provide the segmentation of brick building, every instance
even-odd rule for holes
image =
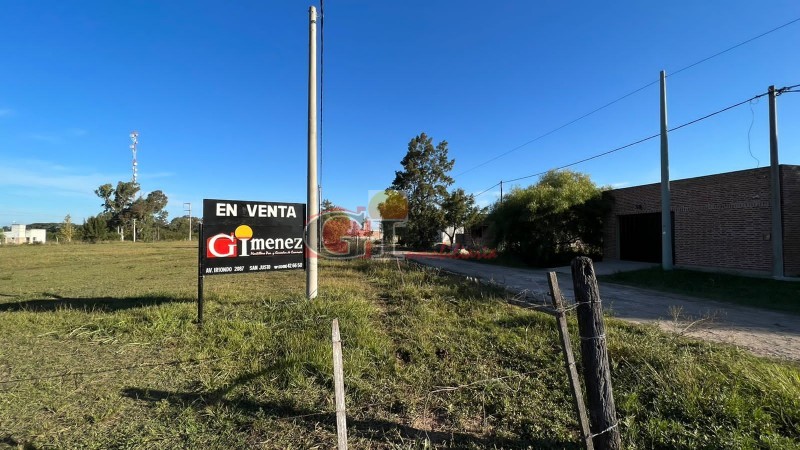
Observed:
[[[670,182],[673,229],[673,262],[678,267],[712,268],[768,274],[772,272],[772,260],[770,188],[770,167],[759,168],[679,180]],[[661,216],[660,183],[617,189],[607,192],[614,200],[614,206],[604,223],[604,258],[609,259],[661,262]],[[780,165],[782,208],[784,275],[794,277],[800,276],[800,165]]]

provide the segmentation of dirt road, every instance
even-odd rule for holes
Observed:
[[[759,355],[791,360],[800,362],[800,316],[719,302],[601,282],[600,289],[604,310],[614,317],[640,323],[653,323],[665,330],[683,333],[691,337],[736,345]],[[518,292],[525,291],[549,303],[549,292],[546,279],[547,271],[504,267],[433,256],[410,255],[406,257],[420,263],[502,285],[511,291]],[[569,268],[556,269],[563,294],[570,299],[574,298]],[[596,273],[603,273],[603,263],[597,263]]]

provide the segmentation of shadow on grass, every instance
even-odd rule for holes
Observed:
[[[112,297],[90,298],[64,298],[54,294],[42,293],[46,298],[36,299],[0,304],[0,312],[51,312],[61,310],[83,310],[89,312],[110,312],[158,305],[168,303],[181,303],[194,302],[194,299],[170,297],[166,296],[147,296],[116,298]]]
[[[13,437],[9,435],[4,436],[0,437],[0,444],[11,447],[24,450],[36,450],[37,448],[33,444],[22,442],[16,441]]]
[[[313,431],[321,426],[336,435],[336,421],[335,412],[322,413],[299,407],[289,403],[271,402],[260,402],[241,397],[230,399],[225,397],[234,385],[255,378],[260,374],[249,374],[240,378],[231,387],[208,392],[173,392],[136,388],[127,388],[122,391],[122,395],[136,400],[149,402],[154,405],[165,400],[178,409],[183,410],[190,407],[202,413],[211,405],[219,405],[238,410],[254,418],[260,412],[277,420],[290,420]],[[388,436],[396,435],[403,439],[428,439],[432,445],[445,445],[461,448],[466,446],[485,448],[546,448],[577,449],[582,448],[577,443],[545,439],[512,439],[489,436],[485,437],[463,432],[430,431],[383,419],[358,419],[347,417],[348,435],[352,438],[370,439],[385,445]]]

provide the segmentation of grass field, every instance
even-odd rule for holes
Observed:
[[[0,448],[335,448],[330,332],[331,319],[339,317],[344,351],[350,448],[581,448],[552,317],[506,304],[501,293],[402,264],[364,261],[321,262],[320,297],[312,302],[304,300],[304,274],[300,271],[206,277],[206,326],[195,326],[196,248],[188,243],[0,247]],[[615,394],[625,448],[800,448],[800,367],[761,359],[732,348],[687,340],[652,329],[611,320],[606,324]]]

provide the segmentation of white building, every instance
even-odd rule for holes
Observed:
[[[454,229],[452,226],[448,226],[445,230],[441,232],[440,241],[445,244],[452,246],[454,242],[451,243],[450,234],[453,234]],[[464,245],[464,227],[460,227],[456,229],[454,235],[455,239],[455,244]]]
[[[22,224],[12,224],[10,232],[4,232],[4,236],[3,243],[6,244],[40,243],[46,243],[46,230],[42,229],[26,229],[26,225]]]

